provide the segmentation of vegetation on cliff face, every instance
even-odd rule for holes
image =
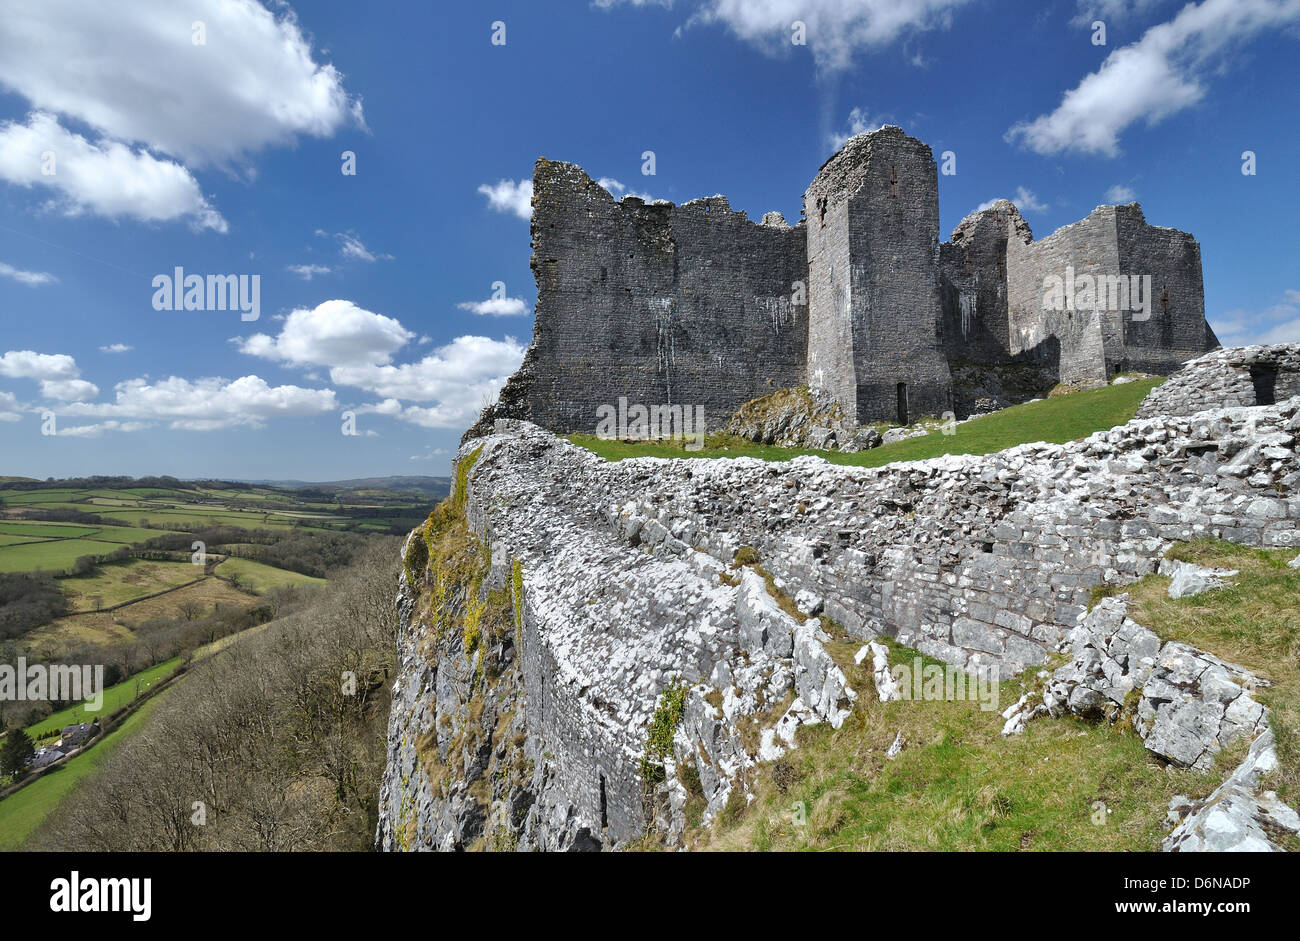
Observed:
[[[1063,443],[1126,423],[1133,418],[1144,396],[1164,379],[1152,378],[1087,390],[1018,405],[954,425],[946,433],[942,430],[856,453],[802,450],[760,445],[735,436],[709,435],[702,450],[686,450],[683,441],[631,443],[598,439],[595,435],[571,434],[568,439],[608,460],[650,456],[687,458],[751,457],[781,462],[802,454],[815,454],[834,464],[874,467],[897,461],[921,460],[948,454],[985,454],[1032,442]]]
[[[438,669],[452,671],[458,695],[455,704],[440,699],[438,720],[415,741],[415,751],[435,799],[443,799],[460,790],[477,804],[481,834],[469,849],[507,849],[515,838],[512,826],[492,815],[494,801],[526,780],[532,769],[523,754],[522,716],[518,716],[517,651],[521,637],[523,572],[519,560],[513,560],[505,585],[488,585],[492,562],[488,546],[470,529],[465,515],[468,476],[482,449],[471,452],[456,466],[454,493],[436,507],[411,540],[425,548],[412,557],[408,547],[408,582],[416,598],[415,629],[424,633],[421,655]],[[398,834],[413,846],[412,833]]]

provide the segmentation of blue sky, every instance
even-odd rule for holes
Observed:
[[[803,190],[842,136],[890,122],[957,158],[957,174],[939,177],[942,236],[982,202],[1011,197],[1040,238],[1107,202],[1141,201],[1149,222],[1192,231],[1202,244],[1207,313],[1224,343],[1300,340],[1300,274],[1295,259],[1300,147],[1300,0],[1061,0],[1046,3],[976,0],[719,0],[366,4],[237,0],[8,0],[0,39],[0,474],[51,476],[110,474],[323,479],[390,474],[445,474],[460,434],[517,363],[531,336],[534,287],[528,265],[527,185],[536,156],[578,162],[613,190],[678,201],[721,192],[753,218],[775,208],[796,222]],[[260,319],[246,323],[237,311],[155,310],[153,279],[180,266],[188,273],[260,276]],[[641,174],[645,150],[655,151],[656,174]],[[792,43],[794,21],[806,24],[807,45]],[[1255,175],[1242,174],[1243,151],[1255,153]],[[355,154],[355,175],[342,174],[344,150]],[[1097,20],[1106,23],[1106,45],[1093,44]],[[504,44],[492,43],[495,21],[505,23]]]

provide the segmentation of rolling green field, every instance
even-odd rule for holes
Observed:
[[[71,566],[78,557],[89,555],[105,555],[119,548],[120,544],[96,541],[88,539],[57,539],[48,541],[0,547],[0,572],[29,572],[33,571],[62,572]]]
[[[260,594],[274,587],[305,585],[322,586],[326,584],[326,580],[278,568],[251,560],[231,557],[216,566],[215,573],[220,576],[229,578],[232,573],[237,573],[242,587],[246,588]]]
[[[951,454],[985,454],[1032,442],[1065,443],[1130,421],[1145,395],[1163,380],[1154,378],[1062,395],[1015,406],[955,425],[949,435],[940,431],[852,454],[829,451],[812,451],[765,446],[735,438],[711,436],[699,451],[686,451],[680,443],[628,442],[597,439],[594,435],[572,434],[570,440],[608,460],[642,457],[688,458],[750,457],[779,462],[804,454],[815,454],[834,464],[875,467],[898,461],[915,461]]]
[[[66,538],[80,538],[95,534],[101,528],[69,524],[0,520],[0,533],[29,536],[43,539]]]
[[[110,752],[141,725],[156,704],[156,699],[145,704],[88,751],[68,761],[59,769],[49,773],[0,802],[0,851],[19,849],[22,844],[67,794],[98,767]]]
[[[147,560],[135,560],[128,562],[103,565],[93,575],[68,578],[60,582],[72,612],[95,611],[127,602],[193,581],[203,575],[203,567],[186,562],[167,562]]]
[[[63,728],[72,724],[91,721],[108,716],[147,690],[155,683],[171,675],[181,663],[181,658],[176,657],[144,670],[105,690],[101,709],[95,712],[89,711],[85,702],[54,713],[25,730],[33,741],[38,743],[45,739],[57,738]]]

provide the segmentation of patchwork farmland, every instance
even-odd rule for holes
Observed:
[[[366,480],[353,487],[319,485],[297,488],[209,483],[168,486],[84,486],[12,478],[0,480],[0,663],[97,664],[105,668],[106,706],[94,716],[79,702],[0,702],[0,730],[20,728],[39,746],[57,744],[59,728],[74,721],[108,720],[107,733],[80,754],[74,752],[18,788],[0,779],[0,849],[19,846],[115,747],[134,732],[158,698],[169,696],[191,665],[239,644],[316,603],[335,572],[351,563],[355,555],[426,518],[439,493],[437,481],[396,492]]]

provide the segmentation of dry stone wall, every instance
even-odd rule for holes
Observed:
[[[1267,405],[1300,394],[1300,343],[1267,346],[1232,347],[1213,351],[1190,362],[1179,372],[1153,391],[1143,403],[1138,414],[1140,418],[1159,414],[1186,415],[1216,407]]]

